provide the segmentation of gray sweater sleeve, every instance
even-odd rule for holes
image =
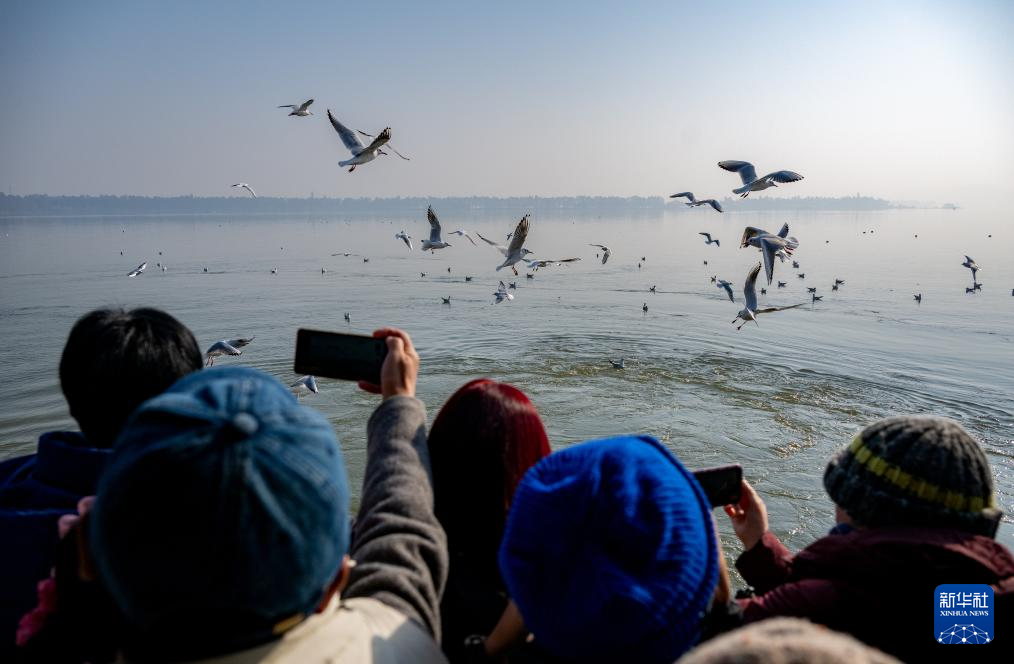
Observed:
[[[449,565],[446,536],[435,515],[425,424],[425,408],[418,399],[407,397],[394,397],[385,401],[375,410],[368,423],[367,460],[360,508],[352,534],[351,556],[356,561],[343,597],[372,597],[394,608],[417,622],[439,641],[440,634],[440,600],[447,577]]]

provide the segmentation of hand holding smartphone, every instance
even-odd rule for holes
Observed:
[[[742,473],[742,467],[738,464],[732,464],[693,471],[695,477],[707,496],[712,507],[724,506],[738,503],[741,497]]]
[[[381,370],[388,351],[386,338],[304,329],[297,330],[297,336],[294,368],[296,373],[354,381],[360,381],[377,385],[381,385]]]

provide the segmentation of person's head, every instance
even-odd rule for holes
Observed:
[[[428,439],[434,489],[436,514],[448,535],[449,545],[453,550],[469,549],[488,553],[490,564],[495,567],[495,559],[515,489],[527,470],[550,452],[547,434],[534,406],[523,392],[512,386],[486,379],[470,381],[452,395],[434,420]]]
[[[824,486],[836,506],[847,515],[847,519],[839,518],[859,527],[905,526],[955,529],[993,536],[1002,513],[995,507],[992,475],[987,458],[979,445],[959,424],[942,417],[906,417],[885,418],[866,428],[832,458],[825,471]]]
[[[144,401],[161,393],[183,376],[202,368],[202,356],[193,334],[177,320],[165,312],[150,308],[140,308],[129,311],[121,309],[101,309],[90,312],[78,320],[71,331],[63,351],[59,368],[61,386],[70,411],[88,442],[95,447],[110,447],[131,413]]]
[[[500,554],[500,565],[508,591],[537,642],[554,655],[568,659],[606,661],[671,662],[696,643],[704,615],[710,604],[719,575],[718,548],[708,499],[692,474],[654,438],[643,436],[597,440],[565,448],[543,459],[526,474],[516,491]]]
[[[275,638],[316,610],[344,582],[349,538],[349,498],[342,452],[328,420],[299,404],[285,386],[270,376],[248,368],[230,367],[199,372],[181,380],[167,391],[142,405],[124,428],[100,481],[91,518],[89,542],[96,573],[129,623],[132,638],[127,649],[182,658],[196,658],[243,649]]]
[[[694,649],[679,660],[679,664],[785,664],[805,662],[809,664],[900,664],[899,660],[868,646],[849,635],[831,630],[799,618],[777,617],[748,625],[718,637]]]

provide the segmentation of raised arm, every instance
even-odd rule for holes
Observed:
[[[375,332],[374,337],[387,337],[388,353],[381,372],[381,385],[359,384],[364,390],[383,394],[384,399],[369,420],[367,458],[361,504],[353,531],[351,557],[356,561],[343,597],[372,597],[394,608],[417,622],[436,638],[440,636],[439,602],[448,572],[448,555],[445,534],[435,516],[425,425],[426,419],[424,405],[414,397],[419,360],[407,334],[399,330],[383,329]]]

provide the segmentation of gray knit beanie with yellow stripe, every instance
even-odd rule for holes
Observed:
[[[866,527],[909,526],[958,529],[993,536],[1001,514],[995,507],[992,475],[984,452],[975,440],[956,422],[938,417],[906,417],[886,418],[866,428],[830,461],[824,475],[824,486],[831,498],[859,524]]]

